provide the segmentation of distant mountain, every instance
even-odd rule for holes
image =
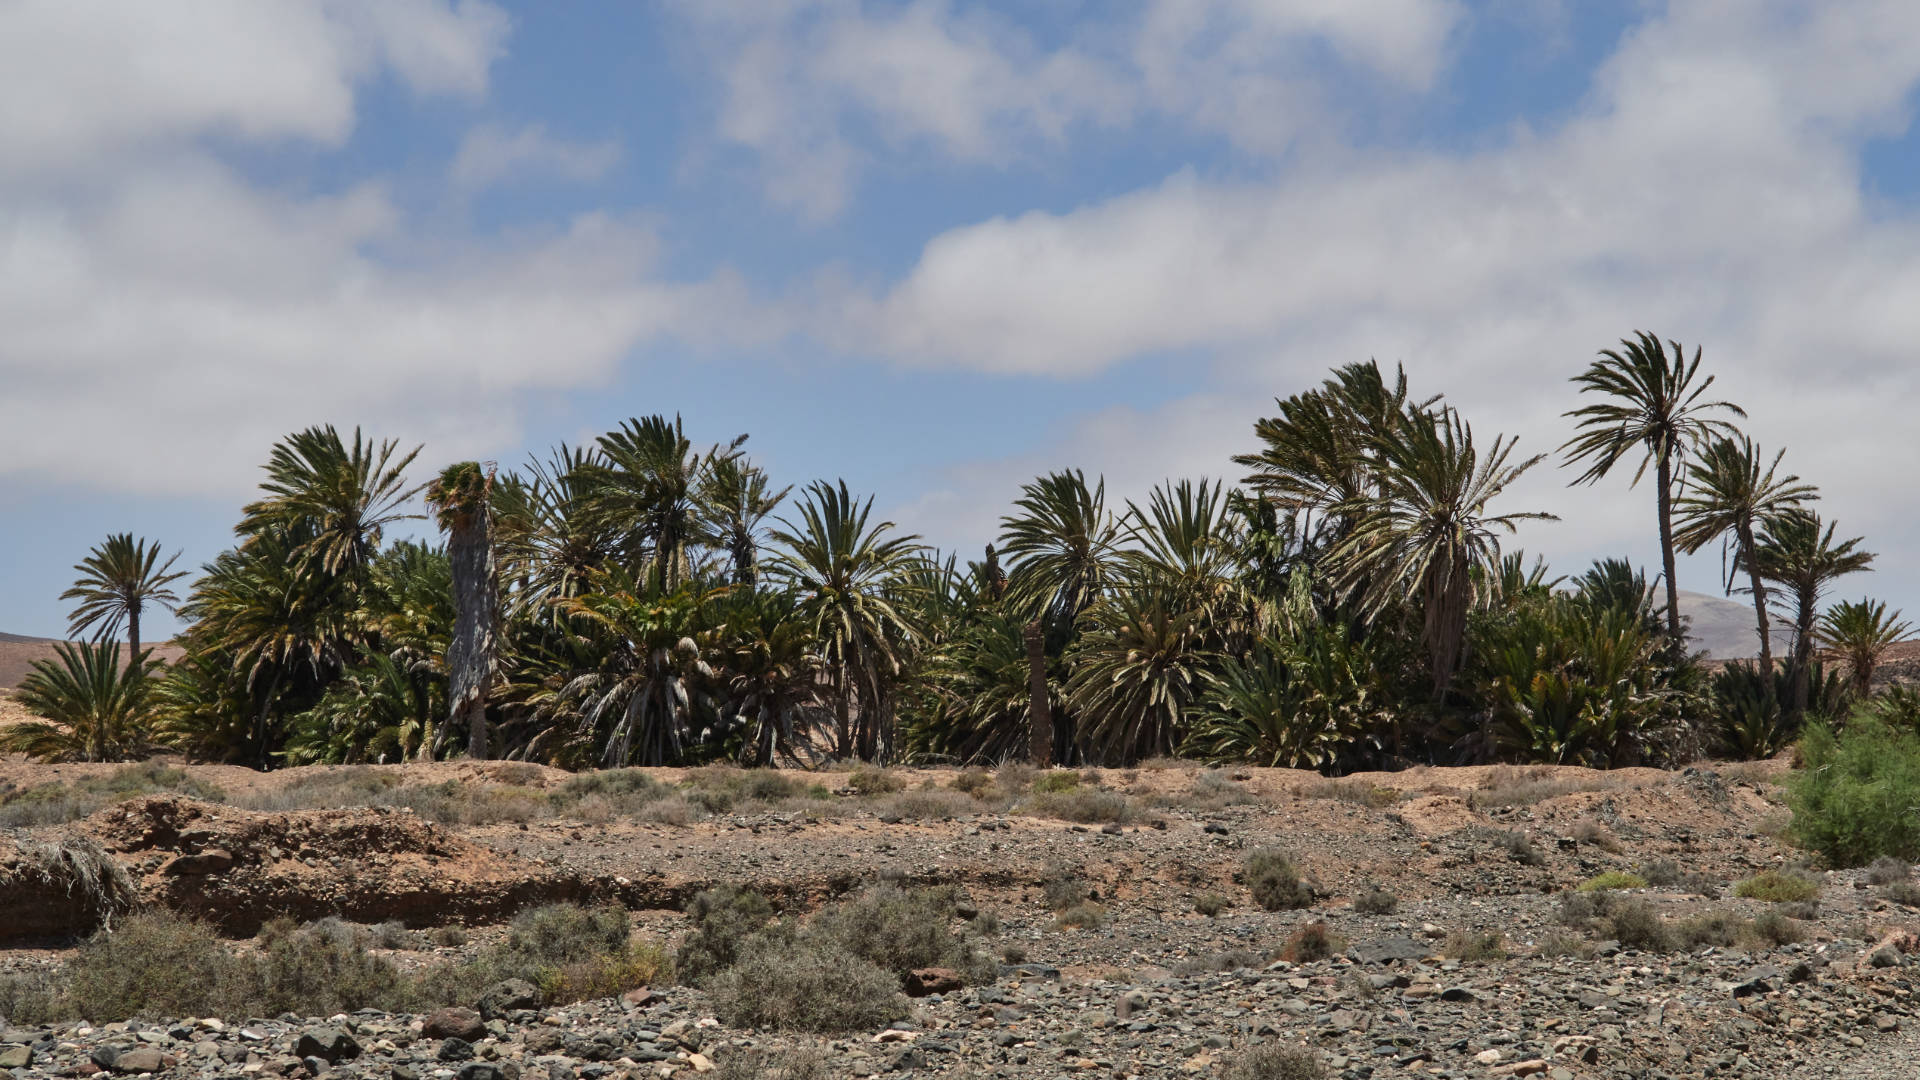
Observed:
[[[4,633],[0,633],[0,643],[35,644],[49,643],[54,639],[49,639]]]
[[[1759,644],[1754,611],[1751,604],[1742,599],[1703,594],[1681,590],[1679,594],[1680,612],[1689,622],[1689,639],[1695,649],[1706,651],[1713,659],[1739,659],[1759,656]],[[1787,639],[1791,632],[1790,625],[1775,618],[1772,636],[1775,656],[1783,655]]]

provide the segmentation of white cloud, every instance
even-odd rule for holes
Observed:
[[[55,173],[185,137],[214,134],[253,139],[287,137],[338,146],[353,130],[355,84],[384,67],[421,93],[474,96],[484,92],[488,67],[501,51],[507,19],[496,7],[467,0],[451,6],[436,0],[387,0],[371,5],[322,0],[181,0],[164,4],[116,3],[109,0],[16,0],[0,10],[0,173]]]
[[[722,84],[717,136],[763,157],[766,189],[773,199],[818,219],[843,211],[861,170],[874,158],[927,153],[955,162],[1003,166],[1041,148],[1054,148],[1079,127],[1116,128],[1148,116],[1165,116],[1264,155],[1285,150],[1301,132],[1321,125],[1329,107],[1316,50],[1324,45],[1343,62],[1403,91],[1424,89],[1439,70],[1449,36],[1462,15],[1456,0],[1394,0],[1366,5],[1327,0],[1148,0],[1105,7],[1066,43],[1047,49],[1025,31],[976,6],[937,0],[885,5],[853,0],[681,0],[675,5],[714,64]]]
[[[1269,399],[1315,383],[1329,366],[1368,357],[1405,362],[1419,389],[1448,392],[1483,434],[1519,433],[1522,454],[1551,450],[1568,435],[1569,376],[1630,329],[1647,328],[1704,346],[1720,392],[1746,406],[1763,444],[1790,447],[1787,466],[1826,490],[1825,510],[1884,549],[1920,528],[1920,507],[1885,497],[1887,479],[1920,470],[1920,445],[1900,438],[1920,397],[1910,353],[1920,333],[1920,219],[1862,199],[1859,156],[1865,137],[1903,130],[1920,69],[1920,10],[1901,3],[1806,7],[1684,1],[1633,31],[1599,73],[1588,101],[1563,128],[1479,151],[1328,153],[1268,181],[1217,181],[1179,172],[1157,186],[1064,213],[1032,213],[957,229],[930,240],[910,274],[880,295],[850,294],[819,330],[844,348],[915,364],[1075,378],[1156,352],[1216,359],[1187,367],[1205,402],[1230,401],[1196,421],[1189,401],[1129,418],[1126,439],[1084,426],[1045,453],[950,474],[924,499],[927,507],[979,505],[972,533],[988,532],[1010,486],[1058,459],[1130,475],[1218,473],[1252,439],[1246,423]],[[1566,472],[1539,470],[1516,490],[1511,507],[1560,511],[1566,523],[1530,530],[1526,544],[1566,561],[1623,549],[1651,561],[1649,490],[1626,491],[1624,477],[1571,494]],[[1890,558],[1874,587],[1920,578]],[[1713,568],[1698,564],[1686,581],[1706,589]]]
[[[549,136],[541,125],[535,124],[510,132],[491,125],[482,125],[469,132],[462,142],[448,171],[454,185],[468,190],[484,187],[518,176],[547,175],[578,182],[599,180],[618,162],[621,148],[613,141],[574,142]]]
[[[480,454],[513,442],[524,395],[605,382],[634,346],[669,336],[698,343],[745,322],[726,315],[745,302],[730,276],[681,285],[656,272],[653,228],[639,215],[588,214],[506,240],[422,230],[374,178],[334,193],[273,190],[248,179],[197,138],[211,134],[268,145],[289,138],[336,146],[352,133],[356,87],[385,72],[423,93],[480,96],[504,43],[505,17],[489,4],[427,0],[118,4],[65,0],[0,8],[0,324],[0,478],[104,490],[227,495],[250,486],[268,443],[295,428],[326,421],[434,443],[434,454]],[[535,130],[469,141],[462,179],[474,185],[538,166],[582,177],[604,168],[609,149],[568,145]]]

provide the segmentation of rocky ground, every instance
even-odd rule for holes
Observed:
[[[796,912],[878,880],[956,884],[1000,929],[984,942],[1003,958],[998,980],[916,999],[910,1020],[834,1039],[725,1028],[698,989],[663,985],[620,999],[545,1008],[507,991],[488,1000],[486,1014],[184,1019],[0,1031],[0,1065],[18,1078],[114,1073],[562,1080],[725,1071],[747,1077],[819,1059],[820,1076],[916,1075],[1033,1077],[1218,1075],[1246,1045],[1280,1041],[1314,1048],[1340,1077],[1910,1076],[1920,1059],[1912,994],[1920,913],[1882,898],[1860,871],[1818,873],[1818,907],[1793,910],[1803,942],[1651,952],[1593,939],[1587,956],[1547,955],[1566,940],[1557,894],[1598,873],[1670,861],[1713,897],[1666,885],[1632,891],[1670,922],[1713,913],[1749,919],[1770,905],[1731,897],[1732,882],[1800,858],[1776,837],[1787,818],[1770,780],[1779,765],[1683,771],[1443,769],[1367,775],[1334,783],[1283,770],[1148,769],[1091,778],[1126,805],[1124,824],[1072,823],[945,791],[914,804],[893,796],[751,802],[680,825],[606,813],[429,825],[407,810],[256,811],[162,797],[16,833],[27,843],[82,833],[98,839],[150,901],[220,916],[240,904],[432,925],[437,912],[476,924],[504,916],[498,897],[618,900],[631,910],[637,934],[668,944],[686,928],[678,907],[697,889],[725,881],[756,886]],[[1253,902],[1239,872],[1250,850],[1289,851],[1319,894],[1310,908],[1268,913]],[[1105,915],[1099,926],[1063,928],[1043,896],[1046,881],[1077,875]],[[1303,925],[1319,922],[1334,940],[1333,956],[1295,963],[1274,958]],[[0,967],[47,967],[65,955],[57,941],[0,954]],[[1505,958],[1458,960],[1460,941],[1497,934]],[[1353,902],[1375,885],[1399,899],[1392,913],[1363,913]],[[538,790],[565,777],[521,766],[510,786]],[[952,786],[955,773],[900,773],[908,788]],[[422,938],[401,960],[420,963],[438,954]],[[229,799],[261,795],[222,772]],[[1227,906],[1212,918],[1194,910],[1212,894]],[[373,898],[390,893],[407,898],[384,911]]]

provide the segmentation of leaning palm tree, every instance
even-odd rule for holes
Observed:
[[[1806,510],[1790,510],[1765,522],[1751,558],[1763,579],[1779,585],[1787,592],[1794,631],[1792,652],[1789,660],[1790,714],[1796,721],[1804,717],[1808,705],[1810,672],[1818,606],[1827,588],[1841,576],[1870,569],[1875,554],[1859,549],[1862,537],[1834,542],[1835,525]]]
[[[1885,602],[1868,599],[1858,601],[1844,601],[1834,605],[1821,616],[1815,632],[1817,641],[1833,656],[1845,660],[1851,669],[1854,693],[1863,699],[1870,694],[1872,675],[1891,646],[1912,640],[1913,625],[1900,619],[1901,611],[1895,610],[1889,613]]]
[[[147,676],[147,653],[135,653],[124,670],[120,665],[118,642],[56,643],[57,662],[38,659],[15,693],[19,703],[41,719],[15,725],[0,733],[0,752],[18,752],[43,761],[118,762],[144,756],[151,748],[152,703]]]
[[[895,535],[892,521],[870,522],[871,497],[861,503],[841,480],[836,486],[820,480],[809,486],[794,522],[783,519],[770,536],[781,546],[769,563],[769,576],[802,594],[801,618],[819,644],[833,691],[838,755],[883,759],[891,754],[890,683],[900,672],[918,632],[894,598],[893,580],[903,575],[923,557],[918,535]]]
[[[1677,587],[1672,511],[1675,478],[1693,449],[1710,437],[1736,433],[1730,422],[1704,415],[1719,409],[1744,418],[1744,411],[1730,402],[1700,400],[1715,379],[1711,375],[1694,384],[1702,356],[1699,347],[1689,363],[1679,342],[1671,341],[1671,358],[1656,335],[1637,330],[1635,340],[1622,339],[1622,351],[1602,350],[1599,358],[1573,380],[1583,393],[1594,392],[1608,399],[1563,414],[1578,420],[1579,433],[1561,447],[1570,463],[1586,460],[1588,467],[1573,483],[1597,483],[1622,459],[1638,449],[1643,453],[1631,484],[1638,485],[1650,463],[1655,467],[1657,516],[1665,582],[1668,635],[1674,643],[1682,640]]]
[[[1762,466],[1762,458],[1751,439],[1721,437],[1710,442],[1687,469],[1691,490],[1677,501],[1678,520],[1672,538],[1680,550],[1691,555],[1719,538],[1725,542],[1727,578],[1724,586],[1730,596],[1739,567],[1746,566],[1755,610],[1762,671],[1772,672],[1771,622],[1764,581],[1750,555],[1756,543],[1756,531],[1762,521],[1819,498],[1817,489],[1793,475],[1775,478],[1784,451],[1777,452],[1771,464]],[[1771,687],[1770,677],[1762,682]]]
[[[1472,431],[1450,408],[1422,415],[1396,436],[1376,442],[1381,488],[1378,494],[1338,508],[1355,522],[1350,535],[1332,552],[1338,586],[1359,593],[1360,609],[1369,618],[1410,597],[1420,606],[1435,699],[1443,698],[1461,659],[1468,613],[1498,578],[1502,558],[1498,532],[1513,533],[1521,520],[1556,520],[1554,515],[1537,512],[1489,515],[1488,505],[1545,455],[1509,464],[1514,441],[1498,437],[1484,456],[1474,445]]]
[[[449,721],[440,738],[463,731],[467,732],[469,758],[483,761],[488,755],[487,720],[488,694],[495,675],[495,633],[498,620],[498,595],[490,499],[494,473],[475,462],[462,462],[448,467],[427,486],[426,499],[449,538],[448,552],[454,598],[455,622],[447,653]]]
[[[116,638],[124,622],[127,630],[130,658],[141,654],[141,615],[149,603],[171,612],[179,598],[168,586],[188,574],[171,570],[179,552],[161,562],[161,547],[129,534],[111,534],[104,543],[94,547],[87,558],[73,568],[81,575],[59,599],[79,601],[70,618],[69,635],[76,637],[91,630],[94,640]]]
[[[316,571],[356,583],[377,552],[386,526],[419,516],[401,510],[418,489],[406,485],[404,472],[420,451],[420,447],[396,456],[399,444],[392,439],[376,444],[356,428],[350,448],[331,424],[293,434],[274,446],[266,466],[267,478],[261,485],[264,497],[246,506],[236,532],[252,543],[269,531],[301,538],[293,554],[303,572]]]

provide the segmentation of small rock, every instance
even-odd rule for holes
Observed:
[[[659,996],[648,988],[642,987],[625,992],[622,996],[622,1000],[625,1004],[636,1007],[644,1007],[659,1000]]]
[[[173,1059],[152,1048],[142,1047],[118,1053],[112,1065],[107,1066],[111,1071],[124,1074],[137,1073],[155,1073],[169,1067],[174,1063]]]
[[[965,984],[960,974],[950,969],[941,967],[929,967],[910,971],[903,981],[903,990],[910,997],[925,997],[930,995],[951,993],[962,989]]]
[[[343,1029],[334,1027],[323,1027],[309,1030],[301,1034],[296,1043],[294,1053],[301,1058],[314,1057],[319,1058],[330,1064],[334,1064],[359,1057],[363,1049],[354,1037]]]
[[[484,993],[475,1005],[483,1018],[489,1020],[503,1017],[514,1011],[535,1008],[539,1003],[539,991],[531,983],[520,979],[508,979],[495,984]]]
[[[444,1040],[436,1051],[436,1059],[442,1062],[468,1061],[474,1058],[474,1047],[464,1039],[449,1037]]]
[[[26,1068],[32,1065],[33,1055],[31,1048],[27,1046],[11,1046],[0,1049],[0,1068],[15,1069]]]
[[[462,1067],[457,1075],[459,1080],[506,1080],[502,1069],[494,1064],[483,1062],[472,1062]]]

